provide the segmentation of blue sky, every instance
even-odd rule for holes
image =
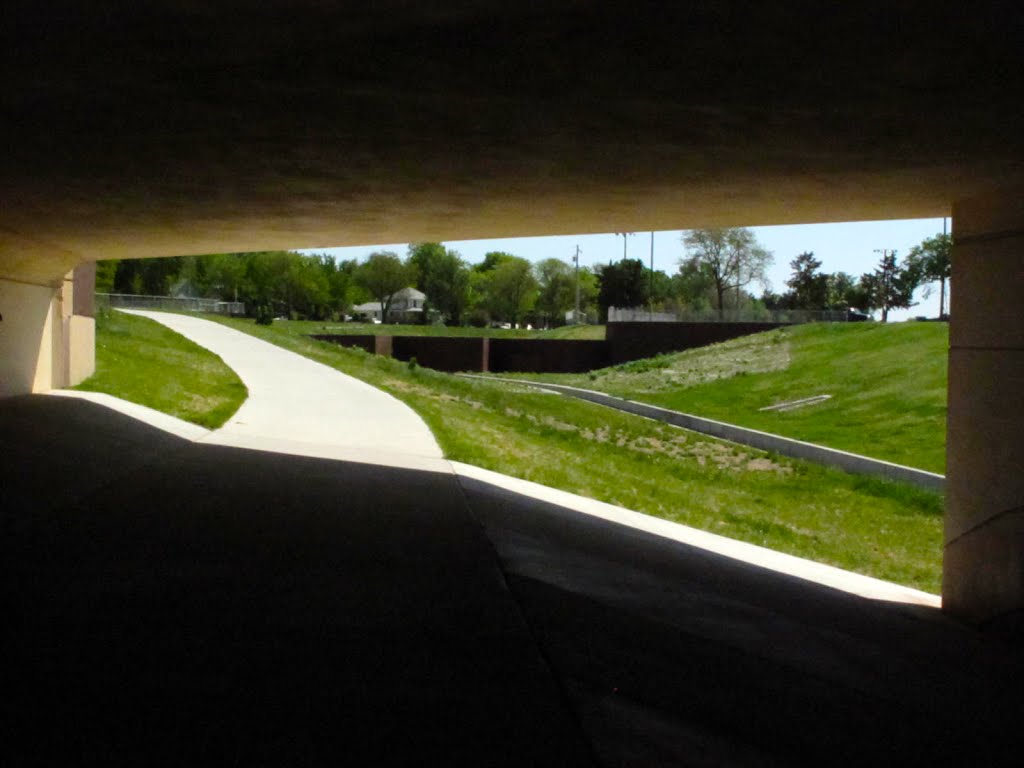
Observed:
[[[900,259],[925,238],[943,232],[943,219],[925,219],[784,226],[751,227],[759,242],[774,254],[775,262],[768,274],[773,291],[782,292],[791,272],[789,262],[803,251],[812,251],[822,263],[822,270],[828,273],[842,271],[857,276],[874,268],[881,256],[874,249],[895,249]],[[446,246],[458,251],[469,263],[478,263],[488,251],[505,251],[535,262],[552,257],[571,262],[577,244],[581,248],[581,265],[593,265],[621,258],[623,254],[623,236],[612,233],[597,234],[462,241],[446,241]],[[681,242],[682,230],[654,232],[654,268],[672,274],[685,252]],[[405,257],[407,243],[355,247],[310,249],[303,253],[329,253],[340,259],[362,259],[375,250],[392,250]],[[639,232],[626,238],[627,256],[651,263],[651,233]],[[918,295],[919,306],[891,313],[890,318],[896,321],[919,315],[934,316],[938,314],[937,290],[929,300]]]

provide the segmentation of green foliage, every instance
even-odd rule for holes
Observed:
[[[483,271],[477,281],[477,290],[481,292],[480,304],[489,312],[491,319],[508,322],[515,327],[536,302],[538,285],[530,262],[525,259],[505,254],[500,254],[501,258],[496,260],[494,267]]]
[[[914,284],[940,282],[940,317],[946,317],[946,284],[952,275],[952,236],[944,233],[924,240],[918,245],[912,248],[905,261],[905,268],[911,273]],[[926,290],[925,297],[930,296],[930,290]]]
[[[427,308],[438,311],[447,323],[460,325],[470,301],[470,275],[468,267],[457,252],[447,249],[441,243],[415,243],[409,245],[407,263],[415,273],[415,286],[427,296]]]
[[[553,258],[549,258],[536,263],[534,267],[539,289],[536,307],[546,325],[560,324],[567,311],[572,310],[575,305],[575,290],[576,282],[573,268],[566,262]]]
[[[288,251],[266,251],[240,254],[222,254],[154,259],[123,260],[116,263],[113,288],[115,292],[160,295],[175,294],[244,302],[252,314],[258,305],[269,304],[273,313],[315,319],[325,319],[343,311],[350,303],[352,263],[336,264],[332,257],[321,255],[304,255]]]
[[[744,288],[753,283],[766,284],[766,271],[773,261],[773,255],[757,243],[753,232],[745,228],[712,228],[691,230],[683,235],[682,240],[685,247],[691,271],[698,271],[704,274],[714,290],[714,307],[722,313],[731,299],[734,307],[740,302]]]
[[[839,310],[847,310],[851,308],[864,309],[861,296],[857,293],[857,281],[850,275],[844,272],[837,272],[827,276],[827,294],[826,309]]]
[[[354,279],[382,306],[382,319],[387,322],[393,296],[398,291],[410,285],[415,277],[414,272],[393,252],[382,251],[370,254],[366,262],[355,271]]]
[[[128,259],[117,261],[113,282],[114,292],[119,293],[163,296],[167,295],[172,284],[183,266],[183,257],[170,257],[168,258]]]
[[[681,262],[677,273],[672,276],[673,292],[683,306],[699,311],[711,308],[715,289],[709,270],[705,269],[699,260],[692,257]]]
[[[119,261],[117,260],[96,261],[96,275],[95,290],[99,293],[115,293],[115,279]]]
[[[601,267],[598,277],[599,288],[598,301],[602,321],[606,320],[609,307],[626,308],[641,307],[646,304],[649,295],[650,281],[642,261],[635,259],[624,259],[616,263]]]
[[[787,282],[791,298],[789,303],[793,309],[808,310],[824,310],[828,304],[829,284],[828,276],[820,272],[821,261],[815,258],[813,252],[804,252],[797,256],[790,264],[792,271],[792,276]]]
[[[882,323],[887,322],[889,310],[896,308],[908,308],[914,305],[913,294],[917,284],[917,275],[914,271],[898,264],[895,251],[885,251],[877,267],[874,272],[863,275],[860,282],[860,288],[863,294],[862,302],[868,310],[882,309]]]
[[[274,316],[273,309],[269,303],[261,303],[256,306],[255,311],[255,324],[260,325],[269,326],[273,324]]]

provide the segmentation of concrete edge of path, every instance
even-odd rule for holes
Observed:
[[[254,435],[243,436],[235,434],[218,432],[199,438],[197,442],[212,445],[305,457],[375,465],[398,469],[451,474],[453,470],[446,459],[370,448],[354,448],[329,444],[313,443]]]
[[[831,466],[853,474],[869,475],[911,484],[930,490],[942,492],[945,484],[945,476],[923,470],[765,432],[626,399],[591,390],[565,385],[503,377],[468,374],[457,374],[463,377],[517,384],[567,395],[590,402],[662,422],[720,439],[793,458]]]
[[[761,567],[871,599],[941,608],[941,597],[900,585],[714,534],[595,500],[452,460],[451,464],[457,476],[480,481],[511,492],[639,530]]]
[[[145,406],[138,404],[104,393],[76,390],[50,390],[44,394],[51,396],[56,396],[86,400],[105,407],[178,437],[193,441],[199,441],[212,434],[210,430]]]

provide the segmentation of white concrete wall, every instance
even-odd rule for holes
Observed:
[[[79,383],[93,373],[95,368],[95,323],[92,317],[72,314],[73,300],[73,281],[70,275],[58,286],[37,285],[0,278],[0,397],[46,391]]]
[[[77,315],[73,315],[68,319],[69,325],[66,337],[66,344],[68,351],[68,360],[66,386],[75,386],[93,374],[95,370],[95,322],[94,318]]]
[[[55,328],[59,329],[62,325],[57,304],[58,288],[16,282],[0,279],[0,397],[48,390],[53,387],[54,340]],[[60,344],[55,349],[60,355]]]
[[[947,495],[943,588],[944,608],[961,617],[1024,635],[1024,385],[1024,316],[1019,299],[1024,291],[1024,188],[954,204],[954,241],[949,366],[949,401],[947,443]]]

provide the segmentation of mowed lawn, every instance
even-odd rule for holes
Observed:
[[[581,375],[528,375],[523,378],[569,384],[861,454],[944,474],[945,458],[948,327],[946,323],[910,322],[896,324],[862,323],[811,324],[766,332],[708,347],[642,360]],[[830,400],[791,410],[762,411],[764,407],[818,395],[831,395]]]
[[[234,414],[247,397],[247,389],[234,372],[216,355],[150,319],[105,309],[96,320],[96,373],[74,389],[106,393],[143,405],[210,429],[218,428]]]
[[[306,356],[382,388],[409,404],[432,428],[447,457],[767,547],[937,593],[940,584],[942,496],[905,485],[856,476],[716,440],[592,404],[542,392],[526,386],[465,379],[307,338],[308,325],[278,321],[269,327],[255,325],[251,319],[210,318]]]

